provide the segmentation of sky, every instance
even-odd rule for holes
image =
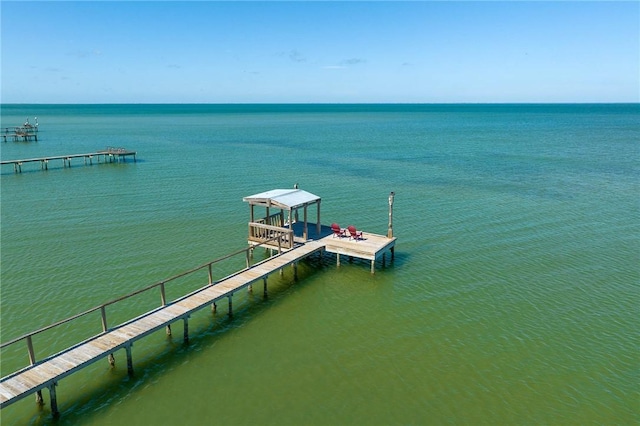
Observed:
[[[482,1],[234,1],[78,1],[0,1],[1,43],[0,103],[541,103],[640,102],[640,1],[514,1],[504,2]]]

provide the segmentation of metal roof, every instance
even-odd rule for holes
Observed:
[[[243,198],[243,201],[256,205],[273,206],[284,209],[291,209],[314,203],[319,201],[320,197],[300,189],[276,189],[264,192]]]

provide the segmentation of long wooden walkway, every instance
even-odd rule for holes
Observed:
[[[125,161],[127,157],[133,157],[134,162],[136,162],[136,156],[137,152],[121,148],[109,147],[103,150],[87,153],[51,156],[23,159],[0,161],[0,165],[13,165],[15,173],[22,173],[22,165],[25,163],[40,162],[41,169],[48,170],[48,165],[49,161],[62,160],[64,168],[71,167],[71,160],[77,158],[84,158],[84,164],[93,164],[94,156],[99,164],[102,156],[104,163]]]
[[[266,278],[274,272],[297,262],[313,253],[323,250],[325,245],[324,240],[316,240],[296,247],[236,273],[216,283],[211,283],[199,290],[127,322],[12,374],[0,379],[0,409],[37,392],[39,402],[42,401],[41,389],[48,388],[51,400],[51,411],[54,416],[59,415],[55,389],[57,382],[75,372],[124,348],[127,354],[127,363],[129,374],[133,374],[133,365],[131,349],[134,342],[179,320],[184,322],[185,340],[188,340],[188,319],[191,314],[224,298],[228,298],[230,315],[232,311],[232,297],[235,292],[259,280],[263,279],[266,291]]]

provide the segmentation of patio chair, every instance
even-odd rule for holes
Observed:
[[[346,230],[342,229],[338,224],[334,223],[333,222],[331,226],[333,233],[333,237],[337,237],[341,238],[342,237],[346,237]]]
[[[363,234],[362,231],[357,231],[355,227],[356,226],[350,225],[347,229],[350,235],[350,239],[358,240],[363,238]]]

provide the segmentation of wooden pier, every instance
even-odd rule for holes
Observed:
[[[136,162],[136,156],[137,152],[123,148],[107,147],[107,149],[88,153],[41,157],[25,159],[0,161],[0,165],[13,165],[15,173],[22,173],[22,164],[29,163],[35,163],[39,162],[41,170],[48,170],[50,161],[62,160],[63,168],[71,167],[71,159],[84,158],[84,165],[93,165],[94,157],[99,164],[102,157],[104,163],[109,163],[125,161],[127,157],[133,157],[133,161]]]
[[[133,342],[163,329],[170,335],[172,323],[182,321],[184,342],[189,340],[189,317],[198,311],[208,307],[215,311],[219,301],[227,299],[229,317],[233,314],[232,300],[235,293],[246,288],[251,289],[254,283],[263,281],[263,295],[267,297],[268,277],[276,271],[282,272],[285,267],[292,266],[297,280],[297,263],[317,252],[321,257],[325,251],[337,254],[337,264],[340,265],[340,255],[370,260],[373,274],[375,261],[389,251],[393,260],[396,238],[392,236],[390,224],[388,237],[366,232],[358,238],[336,236],[329,226],[307,223],[305,212],[305,221],[279,227],[267,225],[268,229],[276,228],[270,237],[261,242],[250,241],[249,247],[192,269],[38,330],[27,334],[0,345],[0,350],[18,344],[25,344],[30,365],[0,379],[0,408],[4,408],[30,395],[36,394],[36,403],[43,405],[42,390],[46,388],[49,392],[51,413],[55,418],[59,415],[56,388],[62,379],[106,357],[111,365],[115,365],[114,352],[125,349],[128,375],[134,375],[132,349]],[[57,353],[36,361],[33,338],[41,333],[81,319],[87,320],[87,315],[100,312],[100,324],[102,331],[96,335]],[[159,293],[160,305],[156,308],[117,326],[108,326],[106,308],[115,307],[117,303],[148,292],[155,291]],[[196,273],[203,273],[204,286],[172,301],[167,300],[165,288],[185,276],[191,281]],[[237,256],[243,257],[247,267],[215,281],[213,271],[217,264]],[[257,246],[277,250],[277,254],[252,265],[253,253]],[[298,242],[300,230],[316,230],[303,241]],[[390,197],[390,219],[392,201]]]
[[[21,126],[9,127],[5,127],[2,132],[2,138],[5,143],[9,138],[15,142],[21,141],[25,142],[30,141],[38,142],[38,128],[37,117],[35,125],[31,125],[28,120]]]

